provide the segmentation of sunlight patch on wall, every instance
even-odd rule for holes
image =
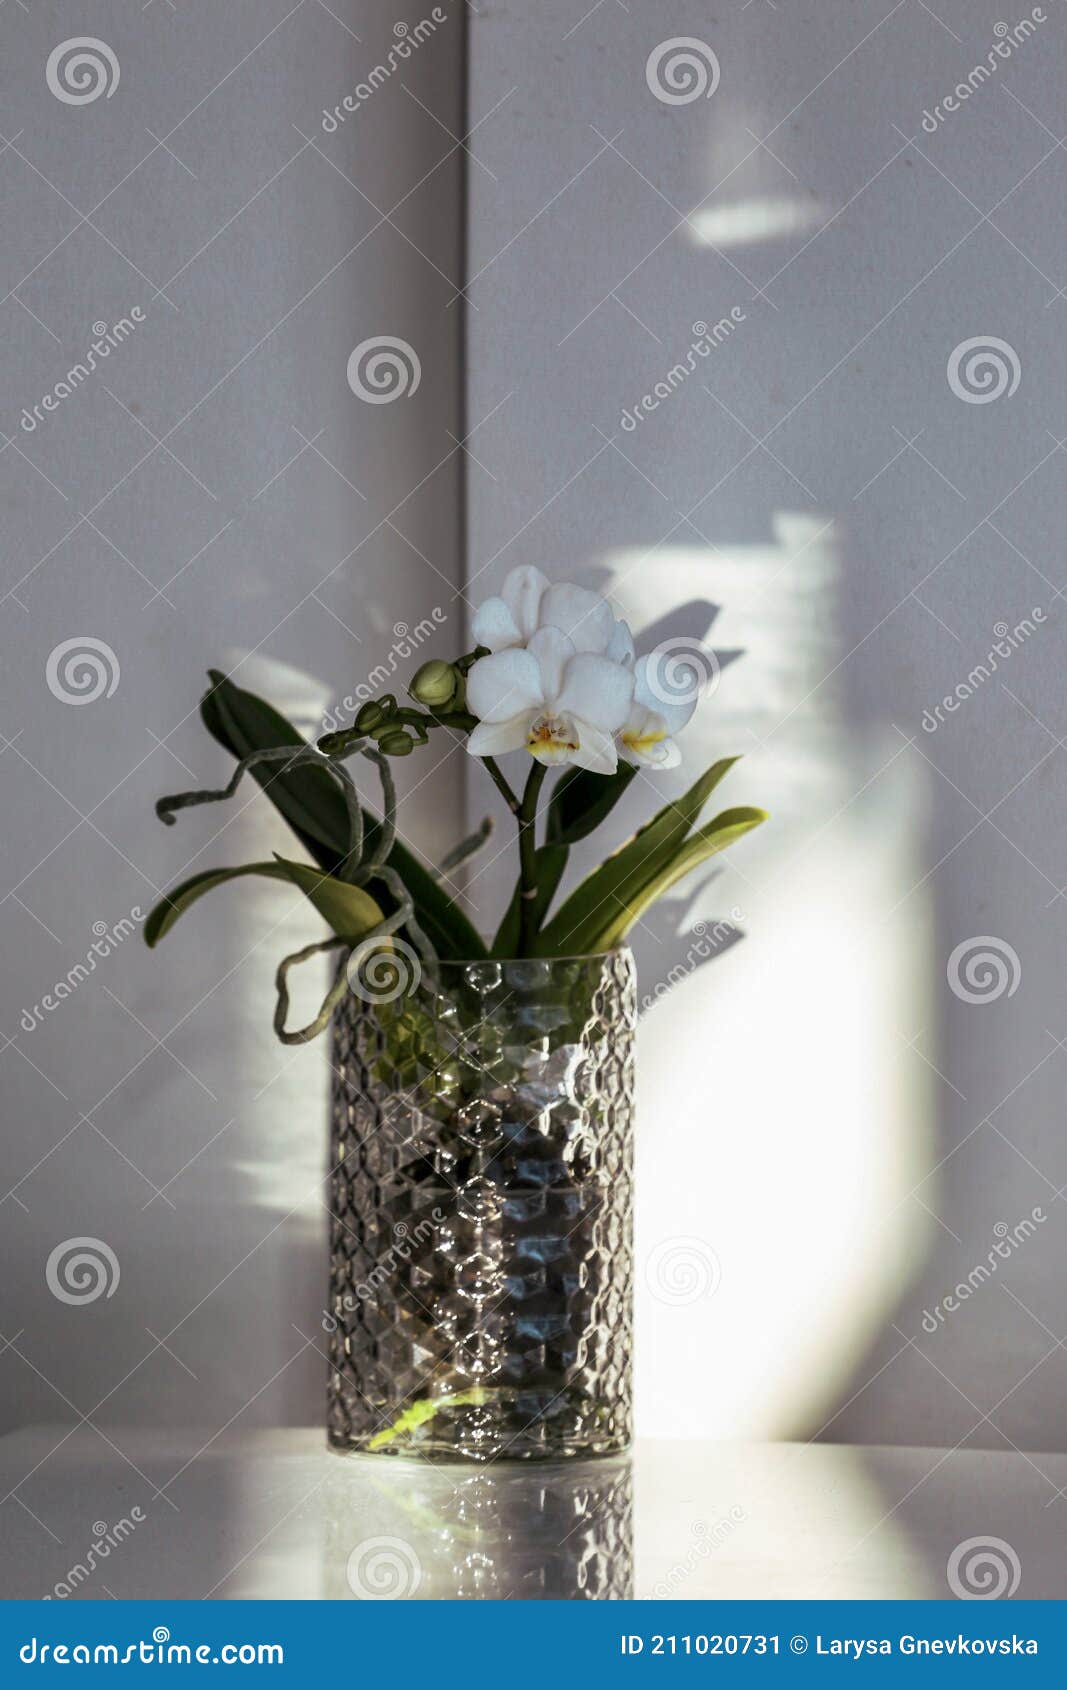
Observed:
[[[740,907],[745,940],[650,1005],[639,1035],[637,1223],[638,1429],[642,1436],[786,1437],[809,1434],[863,1382],[850,1377],[919,1266],[930,1221],[909,1194],[927,1165],[933,1130],[928,1071],[907,1041],[928,1024],[925,905],[916,896],[890,921],[887,913],[918,880],[922,792],[895,735],[860,735],[846,723],[832,672],[843,655],[838,624],[839,541],[825,517],[780,515],[765,544],[661,550],[640,564],[637,551],[611,554],[612,591],[639,626],[667,603],[702,596],[723,607],[707,639],[712,648],[744,648],[686,732],[688,777],[718,755],[747,752],[721,804],[761,803],[772,819],[728,858],[724,870],[693,897],[686,916],[709,919]],[[686,947],[636,934],[643,997]]]

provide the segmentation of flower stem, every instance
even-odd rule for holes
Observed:
[[[518,814],[520,861],[520,932],[519,955],[529,955],[537,930],[536,898],[537,894],[536,836],[535,831],[538,798],[547,770],[545,764],[535,761],[527,780]]]
[[[520,811],[520,803],[518,798],[500,769],[494,758],[486,756],[482,760],[484,766],[514,815],[518,816]]]

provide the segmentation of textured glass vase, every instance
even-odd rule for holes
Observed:
[[[329,1439],[335,1449],[477,1460],[558,1458],[619,1452],[631,1436],[633,1046],[637,1004],[632,956],[623,950],[590,958],[442,963],[407,995],[376,1003],[351,990],[336,1011],[333,1034]]]

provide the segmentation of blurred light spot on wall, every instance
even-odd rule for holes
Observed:
[[[818,201],[787,197],[758,196],[740,200],[730,205],[707,207],[696,212],[686,221],[694,242],[721,249],[764,242],[807,233],[823,226],[833,213]]]

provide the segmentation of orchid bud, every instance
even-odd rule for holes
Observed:
[[[438,710],[446,709],[453,701],[457,687],[457,676],[453,665],[443,660],[430,660],[422,665],[414,676],[409,689],[411,696],[429,709]]]
[[[354,720],[354,725],[360,734],[366,735],[372,733],[383,724],[390,712],[380,701],[369,701],[360,708]]]
[[[402,756],[410,754],[414,747],[414,741],[412,737],[405,729],[390,730],[379,738],[379,748],[386,756]]]

